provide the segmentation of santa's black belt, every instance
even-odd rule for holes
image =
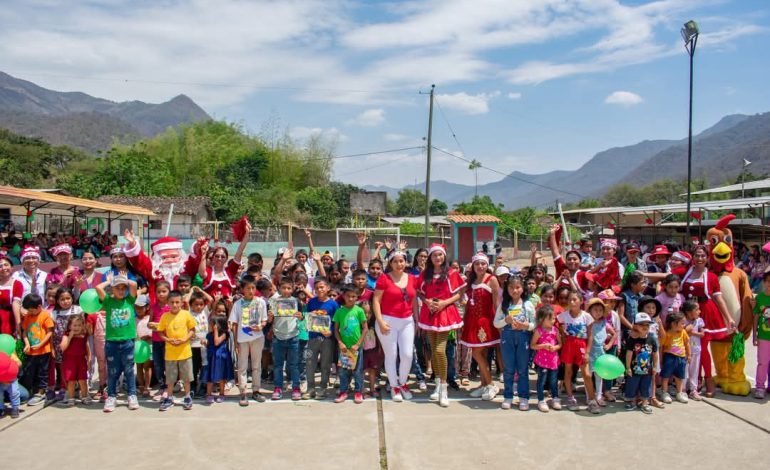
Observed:
[[[695,296],[689,295],[688,298],[688,300],[694,300],[698,302],[704,302],[707,300],[709,300],[709,297],[705,296]]]

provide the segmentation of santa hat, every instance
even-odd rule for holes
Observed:
[[[471,262],[474,263],[481,261],[488,263],[490,261],[489,260],[486,254],[482,252],[477,252],[472,258]]]
[[[51,250],[51,252],[54,257],[56,257],[60,254],[65,253],[71,255],[72,255],[72,247],[68,244],[64,243],[54,246]]]
[[[684,251],[677,251],[672,255],[672,259],[676,259],[684,263],[689,265],[690,264],[692,260],[692,256],[688,253]]]
[[[117,247],[113,247],[110,251],[110,256],[118,255],[121,254],[125,254],[125,249],[121,246],[115,246]]]
[[[428,254],[429,256],[433,254],[433,253],[438,251],[442,252],[446,257],[446,246],[442,244],[436,243],[432,243],[428,250]]]
[[[35,258],[40,259],[40,249],[36,246],[26,245],[23,249],[21,253],[20,259],[23,263],[23,261],[28,258]]]
[[[157,254],[162,250],[183,249],[182,243],[179,239],[172,237],[164,237],[157,240],[151,244],[151,247],[153,254]]]
[[[600,247],[603,248],[608,247],[617,250],[618,246],[617,240],[613,239],[606,238],[602,238],[601,240],[600,238]]]

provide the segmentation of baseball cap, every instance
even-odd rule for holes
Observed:
[[[652,320],[649,315],[643,312],[639,312],[641,313],[637,313],[634,319],[634,323],[637,324],[652,323]]]
[[[143,307],[148,305],[149,303],[149,299],[147,295],[140,295],[136,298],[135,305],[136,306]]]
[[[640,249],[638,244],[634,242],[632,242],[626,245],[626,252],[640,252]]]
[[[128,285],[128,281],[127,277],[122,275],[117,275],[119,276],[115,276],[112,280],[111,285],[113,287],[120,285]]]
[[[500,266],[496,268],[495,273],[496,276],[506,275],[510,275],[510,269],[505,266]]]

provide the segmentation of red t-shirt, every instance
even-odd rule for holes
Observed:
[[[381,302],[381,313],[384,315],[399,318],[409,318],[412,314],[412,301],[416,295],[415,284],[415,280],[413,276],[407,275],[408,282],[406,286],[403,290],[396,285],[388,274],[383,274],[378,277],[375,288],[376,291],[383,291]]]

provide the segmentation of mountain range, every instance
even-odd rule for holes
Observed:
[[[40,138],[54,145],[69,145],[91,153],[109,148],[115,138],[126,143],[132,142],[144,137],[151,137],[171,127],[211,119],[209,115],[191,99],[184,95],[179,95],[166,102],[158,104],[145,103],[140,101],[116,102],[94,97],[81,92],[59,92],[43,88],[31,82],[19,79],[0,71],[0,126],[26,136]]]
[[[619,183],[645,185],[664,178],[684,179],[687,171],[687,138],[679,140],[648,140],[629,146],[612,148],[598,153],[577,170],[569,171],[559,170],[541,174],[528,174],[514,171],[502,180],[478,186],[478,195],[490,196],[493,201],[503,204],[508,209],[551,206],[557,199],[561,202],[576,202],[585,198],[600,198],[609,187]],[[739,114],[727,115],[714,125],[693,137],[692,177],[705,176],[712,187],[734,179],[742,172],[743,158],[752,162],[751,171],[755,174],[770,174],[770,112],[751,116]],[[439,180],[431,182],[431,197],[446,202],[449,206],[472,199],[477,189],[473,186],[457,184]],[[368,191],[386,191],[391,198],[395,198],[401,189],[385,186],[365,186]],[[424,190],[424,182],[404,187]]]

